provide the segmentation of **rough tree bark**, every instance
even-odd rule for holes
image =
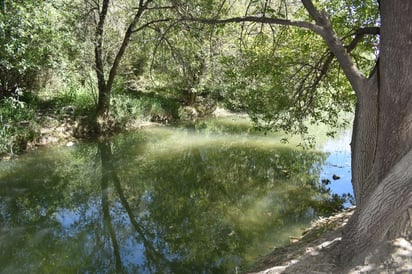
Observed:
[[[102,8],[98,9],[99,13],[98,23],[97,24],[95,34],[95,46],[94,50],[95,58],[95,69],[97,78],[98,88],[98,96],[97,117],[104,115],[109,106],[106,106],[110,100],[110,96],[108,96],[107,87],[105,76],[103,60],[103,44],[104,26],[107,14],[110,1],[108,0],[104,0],[102,4]]]
[[[124,34],[122,42],[119,48],[109,71],[107,79],[106,80],[105,71],[103,63],[103,39],[105,22],[108,11],[110,0],[103,0],[101,8],[98,8],[98,20],[95,35],[95,68],[98,84],[98,102],[96,112],[96,118],[98,125],[104,124],[108,116],[110,108],[110,101],[111,93],[115,77],[116,77],[118,68],[125,52],[130,42],[131,36],[140,29],[136,29],[136,26],[145,11],[147,10],[148,6],[154,0],[139,0],[138,6],[136,12],[125,33]]]
[[[393,1],[386,0],[381,1],[380,55],[378,64],[368,79],[361,75],[335,34],[326,15],[315,8],[310,0],[301,0],[305,7],[322,31],[318,32],[324,39],[330,49],[334,54],[350,82],[357,96],[357,103],[353,128],[352,145],[352,176],[357,208],[355,213],[346,227],[341,244],[340,261],[347,265],[359,262],[383,242],[408,233],[410,225],[408,209],[412,202],[412,80],[410,76],[412,69],[412,2],[399,0]]]
[[[357,210],[347,226],[343,239],[342,245],[343,249],[342,256],[343,261],[347,263],[352,259],[359,260],[367,253],[373,250],[379,243],[401,236],[407,236],[411,221],[408,214],[408,209],[412,204],[412,80],[411,76],[412,70],[412,2],[399,0],[393,1],[381,0],[381,28],[380,57],[378,69],[371,79],[371,89],[361,89],[358,94],[358,109],[354,126],[353,147],[353,181],[356,194]]]

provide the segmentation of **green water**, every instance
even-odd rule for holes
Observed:
[[[42,149],[7,162],[0,162],[0,273],[235,273],[260,256],[289,241],[288,236],[301,234],[303,228],[319,215],[326,215],[341,207],[343,201],[322,184],[319,177],[327,155],[280,144],[281,136],[264,136],[260,134],[246,134],[243,122],[231,124],[226,123],[201,123],[194,127],[178,128],[153,128],[69,147]]]

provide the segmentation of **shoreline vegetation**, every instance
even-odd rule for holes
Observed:
[[[98,137],[93,128],[94,114],[93,108],[95,108],[92,94],[88,94],[81,91],[68,93],[63,92],[52,95],[40,95],[26,94],[18,98],[10,97],[0,99],[0,160],[8,160],[39,147],[50,145],[65,145],[70,146],[81,140]],[[132,96],[125,94],[120,94],[113,98],[111,115],[108,122],[110,127],[104,134],[110,135],[147,126],[158,126],[171,123],[177,118],[178,103],[171,99]]]

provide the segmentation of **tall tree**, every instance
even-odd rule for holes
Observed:
[[[353,158],[352,169],[354,173],[353,180],[358,208],[347,229],[343,242],[346,248],[344,255],[348,255],[359,250],[368,250],[372,245],[388,238],[410,235],[411,217],[408,210],[412,204],[412,126],[412,80],[409,76],[411,72],[412,49],[408,46],[412,43],[412,31],[410,27],[412,23],[412,4],[407,1],[389,1],[383,0],[380,4],[381,23],[380,40],[380,55],[376,70],[368,79],[358,78],[355,85],[359,85],[357,92],[358,102],[352,143]]]
[[[409,1],[397,0],[391,1],[383,0],[379,3],[356,1],[341,4],[353,15],[345,18],[333,18],[334,10],[328,6],[333,1],[315,2],[308,0],[301,0],[301,4],[310,16],[308,20],[294,20],[278,13],[272,13],[276,10],[272,1],[264,1],[263,11],[272,11],[271,15],[267,16],[262,11],[256,16],[250,15],[228,18],[195,17],[187,14],[183,15],[184,19],[211,24],[218,24],[252,22],[273,25],[293,26],[311,31],[321,37],[331,54],[321,62],[320,68],[312,67],[316,76],[313,83],[320,84],[319,78],[326,74],[333,60],[337,60],[356,95],[356,106],[352,140],[352,179],[357,207],[356,212],[346,227],[340,247],[342,261],[347,262],[361,259],[384,241],[407,235],[410,231],[411,219],[408,210],[412,203],[412,90],[412,79],[410,75],[412,68],[412,50],[410,46],[412,42],[412,5]],[[379,55],[374,68],[367,77],[355,60],[352,53],[366,35],[379,35],[379,47],[371,47],[371,51],[376,51]],[[381,21],[372,21],[357,25],[360,12],[370,9],[373,5],[380,13]],[[349,34],[333,26],[337,19],[354,27]],[[344,44],[348,37],[352,38],[351,42]],[[250,1],[248,8],[253,5],[256,1]],[[297,15],[293,18],[305,18]]]
[[[110,98],[113,85],[120,62],[129,44],[132,34],[136,31],[136,27],[144,12],[148,9],[148,5],[154,0],[140,0],[136,9],[136,11],[132,19],[129,23],[125,32],[124,32],[122,41],[119,47],[109,70],[108,76],[106,78],[103,56],[103,40],[105,24],[109,9],[110,0],[103,0],[101,3],[94,1],[97,12],[95,36],[95,46],[94,50],[95,56],[95,68],[98,84],[98,95],[97,116],[98,120],[104,120],[107,118],[110,107]]]
[[[176,14],[179,9],[205,10],[212,11],[216,0],[206,1],[193,1],[185,2],[166,0],[151,0],[125,1],[121,3],[106,0],[94,1],[86,0],[85,3],[88,11],[88,15],[92,15],[95,27],[94,34],[94,67],[97,77],[98,97],[96,116],[97,123],[102,130],[109,116],[111,94],[119,69],[122,60],[131,43],[141,43],[154,44],[154,54],[160,47],[159,45],[163,43],[168,50],[174,51],[171,55],[175,62],[180,62],[182,69],[188,71],[189,76],[184,75],[191,80],[186,86],[197,85],[199,81],[197,78],[202,72],[202,61],[191,61],[183,60],[184,54],[177,53],[179,46],[175,45],[168,39],[167,35],[171,33],[179,33],[178,29],[180,28],[182,33],[188,32],[182,21],[176,21]],[[141,39],[136,39],[138,32]],[[192,65],[196,62],[201,63],[200,65]],[[117,41],[120,32],[121,39]],[[175,44],[179,44],[179,41],[174,41]],[[221,11],[222,7],[217,8]],[[197,57],[193,59],[202,59]]]

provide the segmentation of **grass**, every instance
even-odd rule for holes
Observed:
[[[62,89],[56,92],[45,89],[40,92],[35,96],[32,96],[32,103],[38,110],[58,117],[63,115],[67,115],[69,111],[74,117],[85,116],[89,115],[94,112],[95,107],[96,103],[96,97],[95,93],[75,82],[72,82]]]

